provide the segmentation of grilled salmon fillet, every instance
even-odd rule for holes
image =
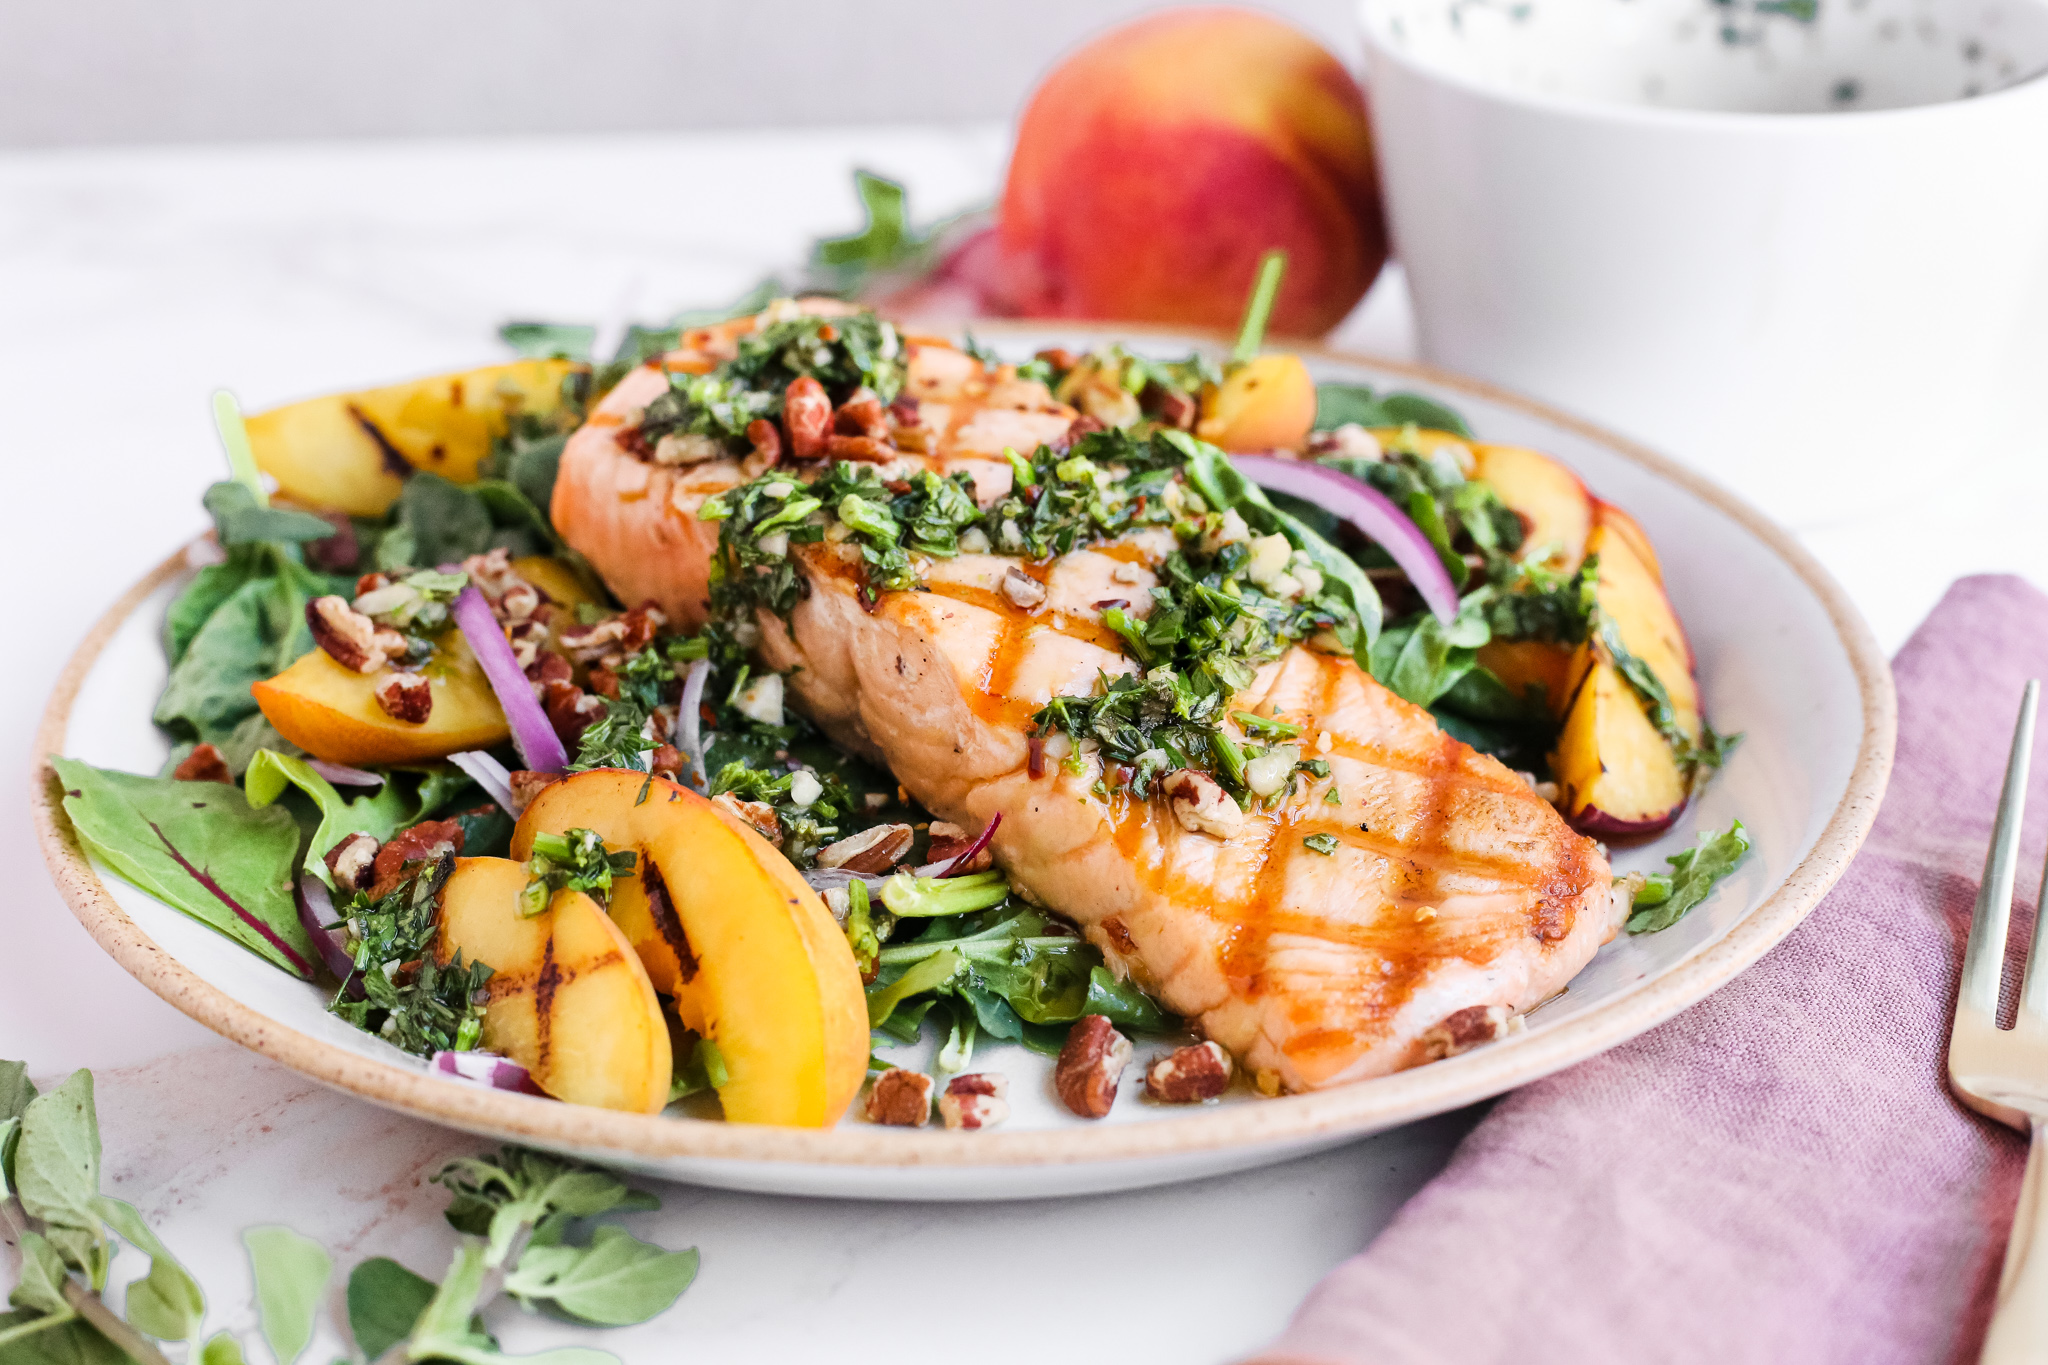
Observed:
[[[1016,888],[1078,922],[1115,966],[1238,1057],[1266,1090],[1304,1091],[1397,1071],[1442,1054],[1445,1021],[1494,1006],[1523,1012],[1560,990],[1621,924],[1606,858],[1512,771],[1443,733],[1426,711],[1394,696],[1348,659],[1296,646],[1262,668],[1231,706],[1301,725],[1304,752],[1326,759],[1332,771],[1268,811],[1254,804],[1227,838],[1185,825],[1166,799],[1138,800],[1105,788],[1099,759],[1078,753],[1069,764],[1036,754],[1029,717],[1052,696],[1092,693],[1099,675],[1134,672],[1094,604],[1143,598],[1172,540],[1156,530],[1042,564],[969,553],[928,567],[928,592],[888,592],[864,610],[852,571],[824,545],[799,552],[811,588],[787,621],[762,613],[764,663],[783,671],[800,704],[839,742],[882,763],[933,813],[974,830],[1001,815],[992,846]],[[1014,572],[1042,586],[1044,598],[1025,610],[1003,586]],[[1327,855],[1303,842],[1315,834],[1336,839]]]
[[[733,341],[756,325],[755,318],[687,334],[682,347],[632,371],[603,398],[564,449],[549,511],[554,525],[567,541],[585,555],[617,595],[629,604],[656,601],[672,620],[693,629],[707,619],[707,573],[719,530],[694,515],[708,497],[745,482],[761,471],[735,458],[664,464],[635,448],[633,434],[645,407],[670,388],[670,373],[704,374],[730,355]],[[928,468],[942,475],[967,471],[983,504],[1007,494],[1013,474],[1002,453],[1008,447],[1027,452],[1064,438],[1079,413],[1054,399],[1042,384],[1008,378],[943,340],[906,338],[904,393],[887,411],[891,442],[909,452],[875,463],[881,477],[894,480]],[[835,301],[810,300],[802,308],[807,315],[851,311]]]

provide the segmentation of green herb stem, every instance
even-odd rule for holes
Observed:
[[[1277,249],[1266,252],[1262,258],[1232,354],[1232,364],[1241,366],[1256,357],[1263,343],[1268,323],[1286,267],[1287,253]]]

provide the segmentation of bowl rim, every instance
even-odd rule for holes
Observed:
[[[1609,1049],[1651,1028],[1725,984],[1791,932],[1840,876],[1868,833],[1887,784],[1896,735],[1896,701],[1889,664],[1860,614],[1819,563],[1758,511],[1708,479],[1623,437],[1498,386],[1422,365],[1289,341],[1305,359],[1369,366],[1499,404],[1580,435],[1684,489],[1755,535],[1810,588],[1826,612],[1858,681],[1864,728],[1845,790],[1809,853],[1770,894],[1718,940],[1624,993],[1551,1030],[1388,1076],[1328,1090],[1215,1107],[1139,1123],[995,1133],[884,1130],[866,1125],[799,1129],[617,1112],[445,1082],[411,1066],[366,1057],[291,1029],[235,999],[159,948],[123,910],[92,867],[61,807],[62,788],[47,759],[63,752],[71,711],[83,682],[112,636],[153,593],[189,566],[185,549],[158,565],[102,614],[71,655],[45,707],[32,748],[30,804],[39,845],[61,895],[95,942],[143,985],[200,1024],[305,1076],[385,1107],[470,1130],[642,1164],[689,1160],[830,1166],[1010,1168],[1154,1159],[1233,1148],[1304,1144],[1332,1135],[1378,1131],[1492,1097]],[[979,324],[981,335],[1061,333],[1123,339],[1163,337],[1228,345],[1221,334],[1149,324],[1114,325],[1052,319]]]
[[[1467,72],[1418,57],[1412,51],[1388,42],[1371,12],[1376,0],[1355,0],[1355,22],[1369,62],[1386,60],[1418,78],[1453,88],[1475,99],[1589,123],[1610,123],[1642,128],[1737,134],[1809,134],[1828,138],[1886,131],[1891,123],[1996,117],[2014,103],[2048,98],[2048,66],[1983,94],[1886,108],[1791,112],[1683,108],[1635,104],[1534,90],[1484,80]]]

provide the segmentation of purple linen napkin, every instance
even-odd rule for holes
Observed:
[[[2048,598],[2015,577],[1974,577],[1957,582],[1894,662],[1900,714],[1895,772],[1869,841],[1834,890],[1787,940],[1719,993],[1631,1043],[1506,1097],[1464,1142],[1449,1165],[1366,1250],[1329,1274],[1257,1365],[1521,1365],[1673,1362],[1884,1363],[1973,1361],[1987,1323],[2025,1157],[2020,1136],[1961,1107],[1944,1087],[1944,1053],[1956,978],[2021,691],[2027,677],[2048,677]],[[2048,813],[2048,763],[2036,761],[2016,917],[2025,931]]]

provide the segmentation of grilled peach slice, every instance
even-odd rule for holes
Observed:
[[[496,858],[461,858],[444,889],[435,957],[447,964],[459,950],[465,962],[481,962],[492,968],[481,1044],[525,1067],[541,1090],[567,1103],[653,1114],[666,1105],[673,1076],[671,1042],[656,994],[630,944],[594,900],[579,891],[558,891],[543,914],[522,919],[517,904],[529,877],[522,863]]]
[[[1315,384],[1302,360],[1291,354],[1277,353],[1259,356],[1234,370],[1223,383],[1204,393],[1196,435],[1230,452],[1247,452],[1301,448],[1314,425],[1317,403]]]
[[[1647,664],[1669,694],[1679,727],[1696,740],[1700,730],[1700,704],[1692,650],[1656,574],[1636,551],[1630,539],[1612,522],[1601,522],[1588,538],[1588,553],[1599,556],[1598,602],[1603,615],[1613,624],[1626,650]]]
[[[1553,720],[1562,721],[1579,681],[1578,655],[1571,646],[1535,640],[1493,641],[1477,649],[1477,663],[1495,674],[1513,695],[1524,696],[1532,685],[1541,689]]]
[[[1594,522],[1594,502],[1579,477],[1559,463],[1532,450],[1510,446],[1474,444],[1475,476],[1491,485],[1508,507],[1527,520],[1523,557],[1540,556],[1539,563],[1566,574],[1575,571],[1584,558]]]
[[[635,873],[615,880],[609,906],[615,922],[637,951],[656,989],[672,996],[682,1023],[717,1044],[730,1079],[718,1090],[725,1115],[731,1121],[818,1127],[836,1122],[865,1078],[870,1041],[865,999],[852,951],[822,901],[789,863],[751,828],[681,786],[637,772],[598,768],[544,787],[523,813],[513,836],[512,854],[525,859],[537,833],[591,828],[614,850],[632,849],[639,855]]]
[[[1661,566],[1649,538],[1638,523],[1627,513],[1612,504],[1595,500],[1595,519],[1598,524],[1607,528],[1610,534],[1626,543],[1661,587],[1662,581]]]
[[[343,666],[316,647],[281,673],[252,685],[252,693],[263,713],[281,735],[321,760],[353,766],[372,766],[429,761],[457,751],[490,747],[507,739],[510,732],[499,702],[459,630],[450,629],[439,639],[434,657],[420,670],[429,678],[433,702],[427,721],[416,724],[392,718],[377,702],[373,689],[382,674],[365,675]]]
[[[257,466],[277,479],[281,495],[298,504],[364,516],[380,516],[399,496],[404,475],[412,469],[430,470],[456,482],[474,482],[478,465],[516,411],[545,416],[559,409],[564,379],[582,367],[566,360],[523,360],[376,389],[314,398],[251,415],[245,424]]]
[[[1560,805],[1571,825],[1585,833],[1604,838],[1641,837],[1661,831],[1674,821],[1687,800],[1687,783],[1670,746],[1651,721],[1635,691],[1611,664],[1597,658],[1589,645],[1578,656],[1589,669],[1571,704],[1551,759],[1553,774],[1560,787]]]

